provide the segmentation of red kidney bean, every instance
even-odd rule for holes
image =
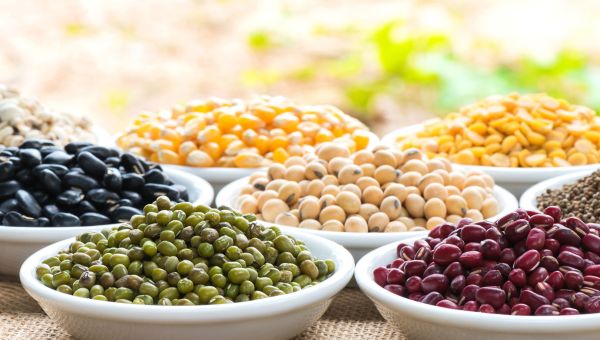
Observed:
[[[531,308],[526,304],[522,303],[518,303],[518,304],[513,305],[511,309],[511,315],[531,315]]]
[[[571,306],[579,310],[580,311],[584,310],[585,306],[585,305],[590,298],[589,296],[585,294],[580,292],[576,292],[571,296],[570,300]]]
[[[514,251],[516,256],[518,257],[527,251],[526,244],[525,245],[526,240],[524,239],[515,243],[514,243],[512,248]]]
[[[479,306],[479,312],[484,313],[486,313],[495,314],[495,310],[493,306],[489,304],[484,304]]]
[[[585,259],[588,260],[592,261],[595,264],[600,264],[600,255],[598,255],[595,253],[591,251],[587,251],[586,253],[585,251]]]
[[[479,243],[471,242],[464,245],[463,252],[474,251],[480,251],[480,245]]]
[[[514,221],[507,225],[505,229],[505,234],[508,240],[509,241],[514,243],[526,238],[531,228],[529,225],[527,220],[523,219],[518,220]]]
[[[581,288],[583,284],[584,279],[582,274],[581,273],[574,271],[569,271],[564,274],[564,279],[565,285],[567,288],[576,290]]]
[[[504,304],[506,300],[506,296],[505,291],[501,289],[496,287],[483,287],[476,291],[476,301],[482,304],[488,304],[496,308],[500,308]]]
[[[539,250],[543,249],[545,243],[546,237],[545,233],[546,232],[541,229],[535,228],[530,230],[527,236],[526,240],[525,245],[527,249],[532,249]]]
[[[577,234],[582,237],[589,233],[589,227],[580,219],[576,217],[568,217],[565,221],[565,226],[570,229],[572,230]]]
[[[461,228],[465,226],[473,223],[473,220],[470,218],[468,218],[464,217],[466,218],[461,218],[457,224],[457,228]]]
[[[540,267],[542,267],[549,271],[549,272],[553,272],[559,269],[560,265],[558,260],[553,256],[543,256],[540,260]]]
[[[565,246],[561,246],[559,250],[559,253],[564,251],[568,251],[579,256],[583,258],[585,257],[585,253],[579,248],[573,246],[567,245],[563,245]]]
[[[552,305],[556,307],[556,308],[560,310],[564,308],[569,308],[570,306],[570,304],[568,300],[563,298],[556,298],[552,301]]]
[[[399,268],[405,261],[402,259],[398,258],[391,262],[391,268]]]
[[[496,313],[498,314],[509,315],[511,310],[511,307],[507,304],[503,304],[500,308],[496,309]]]
[[[589,313],[596,313],[600,312],[600,296],[596,296],[592,297],[588,300],[587,301],[584,306],[586,312]]]
[[[428,304],[433,305],[437,304],[440,301],[444,299],[443,295],[436,291],[432,291],[421,298],[420,302]]]
[[[554,218],[548,215],[544,214],[540,214],[538,213],[537,215],[531,216],[529,221],[532,226],[535,227],[539,227],[543,228],[547,227],[551,227],[555,222]]]
[[[451,244],[456,246],[462,251],[464,247],[465,243],[459,236],[455,235],[451,235],[445,239],[443,243],[447,244]]]
[[[548,278],[549,274],[545,267],[539,267],[535,269],[529,274],[527,281],[530,286],[535,286],[537,283],[545,281]]]
[[[540,259],[540,253],[536,250],[528,250],[516,259],[514,263],[515,267],[522,269],[526,272],[530,272],[539,265]]]
[[[534,291],[539,294],[543,296],[550,301],[554,300],[555,298],[555,294],[553,289],[548,283],[544,282],[538,282],[534,287]]]
[[[466,301],[470,301],[475,300],[476,295],[477,291],[481,288],[477,285],[472,284],[470,285],[465,286],[460,295],[458,301],[460,305],[464,304]]]
[[[558,254],[560,247],[561,246],[559,241],[554,239],[548,239],[548,237],[545,241],[544,245],[544,249],[548,249],[552,251],[553,255],[554,255]]]
[[[422,239],[415,241],[413,247],[416,252],[418,252],[421,248],[425,248],[429,249],[431,248],[429,244],[426,240]]]
[[[479,286],[481,284],[482,276],[481,274],[475,272],[471,272],[466,278],[466,284],[469,285],[474,284],[472,285],[477,285]]]
[[[501,248],[499,244],[494,240],[490,239],[486,239],[481,242],[481,244],[479,250],[482,254],[485,259],[493,260],[497,260],[500,256]]]
[[[555,271],[551,273],[547,277],[546,281],[555,291],[558,290],[562,289],[564,285],[564,278],[563,274],[559,271]]]
[[[502,275],[499,270],[492,269],[494,270],[490,270],[484,274],[481,281],[481,285],[484,286],[499,286],[503,284],[504,280]]]
[[[516,255],[513,249],[509,248],[505,248],[501,250],[500,255],[498,261],[501,262],[505,263],[512,266],[516,258]]]
[[[422,276],[424,272],[428,265],[424,262],[426,261],[418,260],[412,260],[405,262],[403,265],[403,269],[406,276],[407,277],[418,276]]]
[[[584,278],[584,286],[589,287],[596,289],[600,289],[600,277],[592,275],[585,275]]]
[[[437,264],[442,265],[446,265],[451,263],[459,259],[462,253],[461,249],[457,246],[452,244],[440,244],[435,248],[433,255],[433,261]]]
[[[546,256],[550,256],[554,257],[554,253],[549,249],[542,249],[541,251],[540,249],[540,254],[542,257]]]
[[[555,307],[551,305],[542,305],[535,310],[534,315],[541,315],[546,316],[559,315],[559,310]]]
[[[463,306],[462,305],[462,310],[467,311],[475,312],[479,310],[479,305],[476,301],[472,300],[465,302]]]
[[[568,300],[569,302],[575,293],[575,291],[570,289],[560,289],[555,293],[556,298],[563,298]]]
[[[442,274],[433,274],[424,278],[421,283],[421,288],[424,293],[428,293],[431,292],[436,291],[440,293],[444,293],[448,288],[449,284],[447,277]]]
[[[583,269],[584,265],[584,259],[579,256],[569,251],[562,251],[558,256],[557,258],[560,264],[572,267],[579,269]]]
[[[558,225],[557,229],[548,236],[555,239],[561,243],[561,245],[567,245],[578,246],[581,242],[581,237],[574,231],[568,228],[561,225]]]
[[[408,298],[411,300],[419,302],[423,296],[423,294],[419,292],[411,292],[413,293],[409,293]]]
[[[384,267],[377,267],[373,272],[374,279],[377,284],[382,287],[384,287],[387,282],[387,278],[388,270]]]
[[[441,274],[443,269],[442,268],[442,267],[434,263],[431,263],[425,270],[423,273],[422,277],[424,278],[429,276],[433,274]]]
[[[545,297],[530,290],[522,290],[519,298],[519,302],[527,305],[533,310],[537,309],[540,306],[546,304],[550,304],[550,301]]]
[[[450,290],[455,294],[460,294],[461,291],[465,288],[466,284],[466,279],[464,275],[459,275],[455,277],[451,280],[450,286]]]
[[[473,268],[481,266],[483,262],[482,254],[480,252],[476,251],[469,251],[461,254],[458,260],[465,268]]]
[[[519,213],[515,212],[510,212],[497,220],[496,224],[499,229],[505,229],[508,224],[513,222],[519,219],[520,217]]]
[[[429,234],[430,237],[436,238],[440,238],[442,239],[448,237],[449,234],[457,228],[452,224],[448,223],[444,223],[437,226],[433,228]]]
[[[510,281],[506,281],[502,286],[502,288],[505,292],[507,299],[509,299],[517,295],[518,291],[517,287]]]
[[[562,310],[561,308],[559,315],[576,315],[580,314],[578,310],[573,308],[563,308]]]
[[[390,284],[394,284],[399,285],[404,284],[405,280],[405,273],[400,270],[396,268],[391,268],[393,269],[388,270],[387,276],[387,280],[386,281]]]
[[[450,280],[457,276],[462,275],[464,274],[464,270],[460,262],[456,261],[451,263],[444,269],[444,270],[443,274],[447,276]]]
[[[406,247],[402,247],[399,251],[399,257],[406,261],[414,260],[415,254],[416,254],[413,248],[409,246],[404,246]]]
[[[498,228],[494,227],[492,227],[488,229],[487,228],[485,236],[487,240],[488,239],[493,240],[497,242],[503,237],[503,235]]]
[[[397,295],[402,296],[404,295],[404,287],[398,284],[389,284],[383,287],[385,289]]]
[[[553,218],[555,223],[557,223],[561,221],[562,215],[560,208],[556,206],[547,206],[543,211],[543,213]]]
[[[592,265],[594,265],[596,264],[592,261],[587,259],[584,259],[584,269]]]
[[[408,278],[405,282],[405,286],[408,292],[410,293],[421,292],[421,283],[422,279],[417,276],[413,276]]]
[[[515,268],[509,273],[508,278],[509,280],[515,284],[515,286],[520,287],[524,287],[527,283],[527,277],[525,271],[519,268]]]
[[[460,236],[465,243],[475,242],[479,242],[486,238],[485,237],[486,229],[478,225],[470,224],[463,227],[460,232]]]
[[[450,300],[445,299],[436,303],[436,306],[445,308],[454,309],[459,309],[458,305]]]
[[[600,236],[599,236],[587,233],[582,239],[583,245],[589,250],[593,252],[598,255],[600,255]]]

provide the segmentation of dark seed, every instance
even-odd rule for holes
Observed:
[[[78,188],[85,192],[98,187],[99,185],[97,181],[93,178],[76,172],[70,171],[63,178],[63,183],[65,187],[72,188]]]
[[[77,156],[77,161],[78,165],[82,168],[87,175],[97,178],[102,178],[105,174],[107,172],[108,168],[105,163],[89,152],[83,151],[85,152],[80,152]]]
[[[83,200],[85,196],[82,191],[75,189],[71,189],[63,192],[56,197],[56,201],[59,205],[68,206],[72,206],[76,205]]]
[[[73,162],[74,156],[67,153],[63,151],[55,151],[44,157],[43,162],[45,164],[56,164],[63,165],[67,166]]]
[[[111,223],[111,220],[107,217],[103,215],[96,213],[84,213],[84,214],[80,216],[81,224],[81,225],[86,226],[91,226],[109,224]]]
[[[41,214],[41,208],[37,201],[33,197],[31,194],[24,190],[20,190],[16,192],[15,196],[19,205],[19,207],[24,214],[30,217],[38,218]]]
[[[36,149],[31,148],[27,148],[25,149],[20,149],[18,154],[24,166],[29,167],[34,167],[40,164],[41,164],[41,153]]]
[[[76,216],[72,214],[63,212],[59,212],[53,216],[51,220],[53,225],[56,226],[77,226],[81,225],[80,219]]]

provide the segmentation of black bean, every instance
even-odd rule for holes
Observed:
[[[60,177],[64,176],[69,170],[66,166],[58,164],[41,164],[32,169],[32,172],[34,175],[39,177],[42,171],[44,170],[48,170]]]
[[[2,221],[2,224],[8,226],[19,226],[32,227],[39,226],[38,220],[30,217],[24,216],[16,211],[12,211],[5,214]]]
[[[153,201],[160,196],[166,196],[173,200],[179,199],[180,193],[177,189],[171,187],[166,185],[150,183],[144,185],[141,191],[141,194],[144,199],[148,201]]]
[[[31,171],[27,168],[23,168],[23,169],[18,170],[15,174],[14,178],[20,183],[24,186],[32,186],[35,180],[32,175]]]
[[[91,146],[94,144],[87,142],[72,142],[65,145],[64,148],[65,151],[70,154],[76,154],[82,149],[89,146]]]
[[[81,190],[75,189],[70,189],[64,191],[56,197],[56,201],[59,205],[68,206],[74,206],[78,204],[83,200],[85,196]]]
[[[36,218],[40,216],[41,212],[41,207],[32,195],[28,192],[24,190],[18,190],[15,195],[20,208],[24,215]]]
[[[121,197],[127,199],[131,202],[133,206],[142,206],[144,202],[143,201],[141,195],[134,191],[128,191],[126,190],[121,192]]]
[[[96,213],[85,213],[80,216],[81,225],[86,226],[93,226],[97,225],[110,224],[111,222],[110,218],[107,217],[103,215]]]
[[[91,153],[98,158],[102,160],[106,159],[106,158],[111,156],[111,151],[107,148],[102,146],[98,146],[92,145],[93,146],[88,146],[83,148],[78,151],[80,152],[84,152],[86,151]]]
[[[47,204],[49,205],[45,205],[42,209],[42,215],[50,219],[52,219],[53,216],[58,213],[61,212],[59,208],[56,205],[52,204]]]
[[[140,175],[133,173],[124,173],[126,174],[122,174],[122,188],[123,190],[127,190],[138,191],[142,189],[145,183],[145,182],[144,178]]]
[[[72,214],[63,212],[59,212],[53,216],[51,220],[53,226],[77,226],[81,225],[81,221],[80,221],[79,217],[76,216]]]
[[[42,146],[44,147],[40,148],[40,151],[42,158],[43,159],[50,154],[54,152],[59,151],[64,152],[60,147],[56,146]]]
[[[185,201],[189,201],[189,195],[186,187],[182,185],[178,184],[173,184],[172,187],[180,192],[180,199],[184,200]]]
[[[82,200],[78,205],[76,209],[79,215],[80,214],[91,212],[97,212],[97,209],[95,208],[93,204],[86,200]]]
[[[9,180],[11,181],[0,182],[0,199],[4,199],[13,197],[16,192],[21,189],[21,186],[17,181],[13,180]]]
[[[108,168],[105,163],[91,153],[86,151],[82,151],[77,156],[77,162],[82,169],[83,169],[85,173],[93,177],[102,178],[107,171]]]
[[[111,147],[107,149],[109,149],[109,157],[106,158],[114,157],[119,158],[120,158],[121,152],[118,148],[112,147]]]
[[[48,218],[44,217],[41,217],[37,219],[37,226],[46,226],[50,225],[50,220]]]
[[[55,173],[48,169],[45,169],[40,172],[39,176],[38,176],[43,186],[48,193],[52,195],[57,195],[61,192],[62,184],[61,180]]]
[[[146,183],[166,184],[167,179],[165,174],[159,170],[157,169],[153,169],[146,172],[143,176],[144,178]]]
[[[100,187],[99,186],[98,182],[93,178],[86,175],[75,172],[71,170],[63,178],[63,185],[68,188],[78,188],[85,192],[86,192],[94,188]]]
[[[24,166],[30,167],[34,167],[40,164],[42,163],[41,154],[38,149],[28,148],[27,148],[25,149],[20,149],[18,154]]]
[[[5,157],[9,158],[14,156],[14,154],[13,153],[6,150],[2,150],[1,152],[0,150],[0,157]]]
[[[56,164],[67,165],[72,164],[73,160],[74,160],[74,156],[67,153],[61,150],[59,150],[51,153],[45,157],[44,156],[43,163],[46,164]]]
[[[140,175],[144,175],[145,171],[138,157],[130,153],[123,153],[121,156],[121,166],[128,172],[134,172]]]
[[[124,198],[121,198],[117,203],[118,206],[127,206],[131,207],[133,206],[132,202],[128,199]]]
[[[49,199],[48,195],[45,191],[41,190],[33,190],[35,191],[31,191],[31,194],[40,205],[42,205],[47,204]]]
[[[11,162],[9,158],[5,157],[2,157],[0,163],[0,181],[5,181],[9,179],[13,176],[15,172],[15,168],[13,163]]]
[[[115,205],[119,199],[119,195],[114,192],[107,190],[103,188],[96,188],[88,191],[85,198],[97,207],[107,207]]]
[[[19,149],[39,149],[42,147],[42,143],[41,139],[28,139],[21,143],[21,145],[19,145]]]
[[[115,168],[119,168],[120,164],[120,158],[118,157],[109,157],[104,160],[107,166]]]
[[[144,213],[140,210],[136,208],[128,206],[121,206],[114,210],[112,214],[112,220],[120,223],[129,221],[133,215],[140,215]]]
[[[11,198],[11,199],[4,200],[1,204],[0,202],[0,211],[5,213],[11,211],[17,210],[18,208],[18,202],[15,198]]]
[[[122,185],[122,179],[121,174],[119,170],[114,168],[109,168],[103,178],[103,182],[104,186],[108,189],[116,192],[121,191]]]

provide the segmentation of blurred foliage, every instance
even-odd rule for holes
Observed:
[[[378,26],[340,59],[330,56],[310,57],[306,64],[282,70],[265,69],[248,71],[243,78],[247,84],[273,84],[281,80],[308,82],[314,81],[318,77],[331,79],[347,101],[347,108],[368,119],[378,97],[384,95],[401,102],[410,102],[436,113],[444,113],[489,95],[515,92],[546,92],[552,95],[589,106],[600,111],[600,71],[583,52],[565,48],[548,60],[539,60],[525,55],[509,60],[502,59],[502,52],[491,42],[483,42],[471,47],[467,55],[456,53],[453,38],[446,33],[421,31],[409,29],[401,20],[395,20]],[[250,46],[256,50],[263,50],[272,39],[264,35],[265,30],[251,34],[249,40]],[[476,62],[478,55],[491,59],[491,66]],[[318,34],[341,34],[318,28]],[[414,92],[424,92],[433,95],[424,97],[414,96]],[[346,34],[358,34],[351,30],[345,30]]]

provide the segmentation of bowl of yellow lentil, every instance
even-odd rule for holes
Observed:
[[[445,158],[468,169],[477,169],[491,175],[497,184],[509,190],[516,195],[520,195],[530,186],[543,180],[571,172],[600,168],[600,120],[593,110],[542,94],[510,95],[504,96],[493,96],[463,107],[447,116],[430,120],[423,123],[395,130],[382,138],[382,143],[401,150],[416,148],[421,150],[430,158]]]
[[[192,101],[163,111],[140,113],[134,122],[116,137],[116,146],[153,161],[189,172],[205,179],[217,187],[247,175],[272,163],[282,163],[290,157],[314,152],[315,146],[332,141],[344,146],[351,152],[364,149],[378,143],[379,139],[364,124],[333,106],[327,105],[300,105],[282,97],[258,96],[249,100],[212,98]]]

